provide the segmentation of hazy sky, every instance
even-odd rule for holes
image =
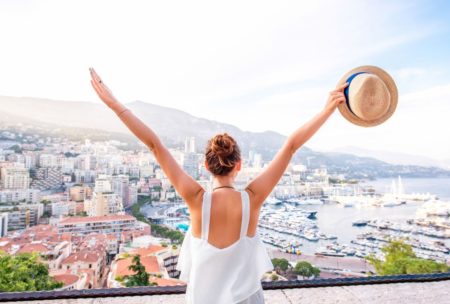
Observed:
[[[393,117],[381,126],[368,129],[355,126],[343,119],[338,111],[308,144],[312,148],[324,150],[350,145],[380,150],[396,151],[442,159],[450,157],[450,7],[445,1],[172,1],[39,1],[1,0],[0,5],[0,95],[40,97],[56,99],[100,102],[90,87],[88,67],[94,66],[119,99],[125,102],[138,100],[180,109],[194,115],[233,124],[245,130],[255,131],[274,130],[286,135],[322,109],[328,93],[347,70],[360,65],[378,65],[390,72],[397,83],[400,95],[398,107]]]

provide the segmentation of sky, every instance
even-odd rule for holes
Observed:
[[[394,77],[399,93],[398,107],[393,116],[383,124],[372,128],[362,128],[349,123],[337,111],[307,144],[310,148],[326,151],[345,146],[353,146],[425,156],[437,159],[450,159],[450,5],[443,1],[143,1],[55,1],[1,0],[0,8],[0,95],[35,97],[101,103],[90,86],[88,68],[93,66],[119,99],[125,103],[137,100],[182,110],[196,116],[232,124],[244,130],[253,131],[273,130],[287,136],[323,109],[329,93],[348,70],[361,65],[378,65]]]

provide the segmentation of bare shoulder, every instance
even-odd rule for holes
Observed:
[[[190,200],[186,202],[191,212],[192,211],[193,211],[201,209],[202,205],[203,196],[206,191],[201,187]]]
[[[250,207],[253,209],[259,209],[260,205],[258,202],[258,199],[256,194],[252,191],[250,187],[247,186],[244,190],[248,194],[249,198]]]

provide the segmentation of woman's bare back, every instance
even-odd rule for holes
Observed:
[[[208,243],[213,246],[219,248],[225,248],[230,246],[239,240],[242,217],[242,208],[241,193],[238,191],[230,189],[219,189],[212,192],[211,197],[211,213],[208,239]],[[202,201],[195,205],[198,206],[197,210],[191,210],[192,233],[194,237],[201,238],[201,221],[202,223],[201,214]],[[249,227],[247,231],[247,236],[250,237],[255,236],[259,211],[252,207],[252,203],[250,199],[250,218]],[[203,199],[204,192],[199,196]],[[250,198],[251,198],[251,193],[249,193]]]

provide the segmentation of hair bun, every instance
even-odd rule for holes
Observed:
[[[211,148],[212,152],[218,156],[220,158],[225,158],[231,155],[234,151],[236,145],[233,139],[226,133],[222,134],[220,134],[214,137],[211,144]]]
[[[236,163],[236,162],[240,160],[240,151],[238,146],[235,140],[231,136],[226,133],[221,134],[216,134],[213,138],[209,140],[207,148],[205,155],[212,173],[218,175],[225,175],[232,170]]]

